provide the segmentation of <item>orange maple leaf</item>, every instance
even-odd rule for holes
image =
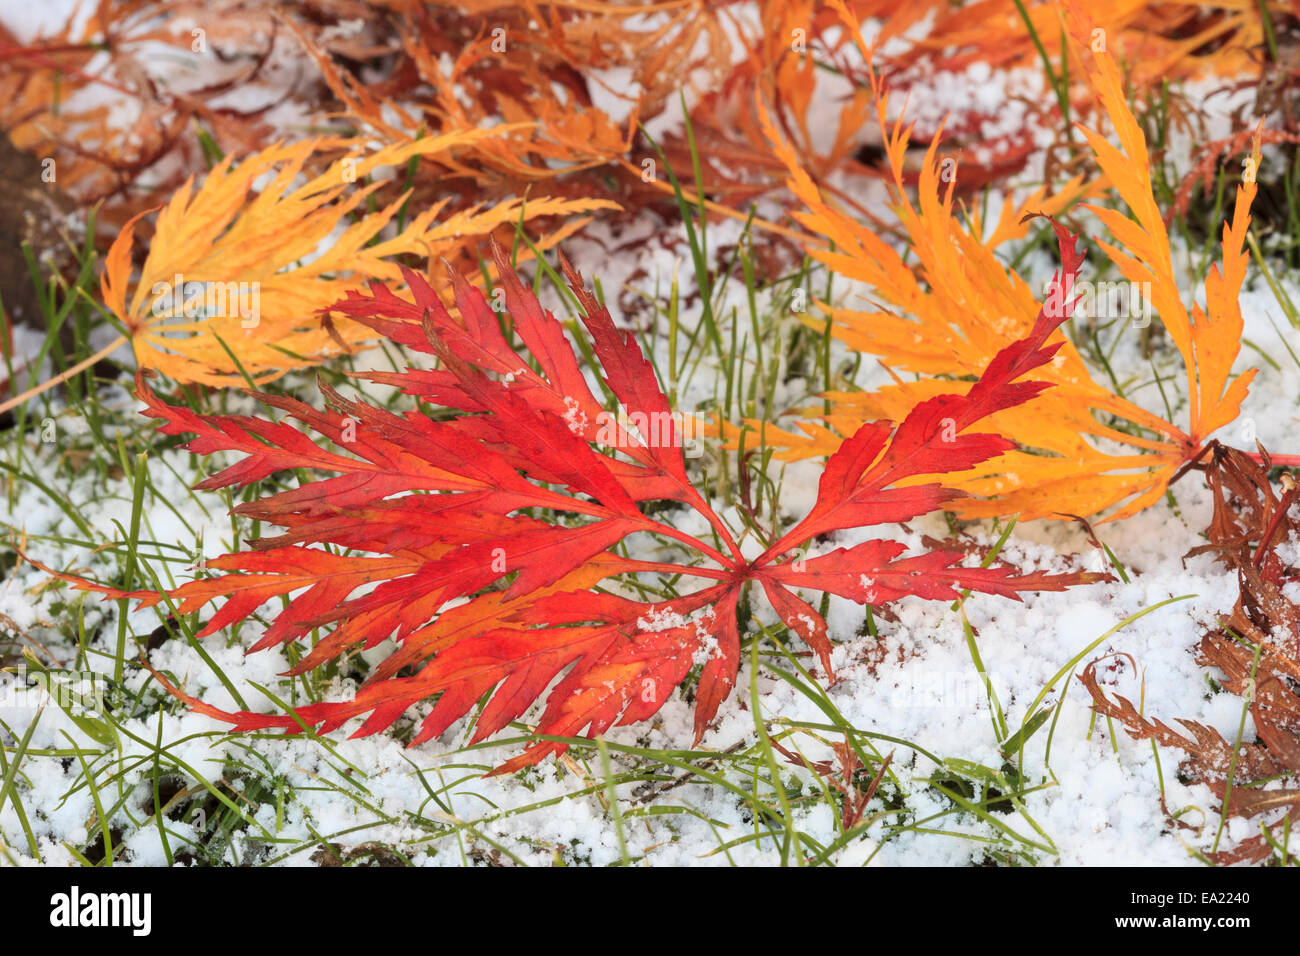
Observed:
[[[1179,351],[1187,371],[1189,401],[1187,426],[1174,425],[1096,382],[1073,344],[1067,341],[1042,377],[1056,386],[1035,402],[998,413],[991,424],[1022,447],[963,474],[953,484],[977,497],[954,502],[954,511],[969,517],[1016,513],[1028,518],[1062,514],[1128,516],[1156,501],[1182,466],[1197,456],[1211,432],[1235,419],[1255,371],[1230,379],[1239,352],[1242,322],[1238,299],[1248,260],[1242,246],[1257,185],[1249,180],[1238,188],[1231,223],[1224,227],[1222,263],[1205,278],[1206,306],[1185,309],[1172,266],[1168,234],[1153,196],[1145,138],[1125,99],[1119,71],[1111,54],[1100,50],[1086,63],[1088,80],[1118,136],[1118,148],[1094,131],[1080,127],[1102,171],[1131,213],[1088,205],[1119,242],[1098,242],[1126,279],[1150,290],[1149,300]],[[808,208],[793,217],[832,244],[834,251],[812,247],[810,254],[837,274],[871,285],[879,306],[867,312],[822,303],[835,335],[854,349],[880,356],[887,367],[922,375],[869,393],[829,391],[830,413],[798,424],[798,434],[748,421],[786,460],[829,454],[866,419],[900,417],[928,397],[954,389],[954,382],[936,376],[969,378],[1001,348],[1025,333],[1038,311],[1038,299],[1024,280],[994,256],[995,243],[1024,235],[1020,212],[1054,213],[1087,192],[1077,178],[1050,200],[1036,193],[1012,216],[1005,214],[988,242],[978,216],[963,228],[954,214],[952,171],[941,169],[933,142],[922,166],[916,206],[905,196],[902,169],[911,127],[887,121],[887,94],[871,74],[898,213],[915,267],[871,229],[827,202],[768,121],[769,137],[790,174],[789,186]],[[1079,16],[1071,26],[1081,49],[1091,26]],[[1259,164],[1259,145],[1255,142],[1251,162]]]

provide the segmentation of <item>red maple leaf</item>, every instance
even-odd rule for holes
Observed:
[[[246,730],[313,727],[329,732],[356,715],[369,715],[353,736],[372,734],[390,725],[414,704],[438,696],[412,744],[438,736],[495,688],[476,718],[473,740],[480,741],[520,717],[558,676],[535,731],[546,736],[592,735],[651,717],[698,664],[695,724],[697,742],[736,683],[741,643],[736,611],[746,585],[758,584],[781,619],[813,650],[833,679],[826,621],[795,589],[820,590],[878,607],[908,595],[951,601],[964,588],[1016,599],[1023,590],[1059,590],[1103,575],[1021,573],[1008,566],[964,567],[959,550],[911,554],[897,541],[873,540],[805,559],[799,550],[815,536],[922,516],[959,494],[923,477],[967,469],[1012,447],[1012,441],[968,429],[997,410],[1028,401],[1048,385],[1018,378],[1049,361],[1059,346],[1044,343],[1070,310],[1045,307],[1030,335],[1000,352],[968,394],[939,396],[916,407],[901,424],[868,422],[828,459],[811,513],[752,559],[688,476],[680,427],[646,357],[564,262],[605,384],[626,414],[611,414],[593,392],[561,325],[520,281],[496,247],[505,308],[528,357],[515,350],[483,295],[454,273],[455,319],[420,275],[406,273],[413,304],[378,285],[333,307],[408,348],[438,356],[439,368],[361,376],[399,389],[440,411],[395,413],[341,395],[323,383],[326,411],[283,396],[256,396],[285,415],[280,423],[242,415],[204,415],[163,403],[139,378],[139,394],[165,434],[194,433],[186,447],[195,453],[236,452],[240,460],[197,485],[201,490],[245,486],[288,468],[329,474],[234,509],[237,514],[281,527],[283,533],[207,563],[222,576],[192,581],[169,593],[183,614],[225,597],[199,637],[243,619],[272,598],[286,601],[253,651],[329,631],[289,673],[301,674],[345,652],[395,638],[398,648],[374,668],[351,701],[310,704],[287,714],[221,711],[165,685],[197,709]],[[681,561],[660,562],[624,557],[615,546],[644,532],[686,554]],[[701,583],[654,604],[626,596],[630,579]],[[511,771],[564,746],[542,740],[498,769]],[[117,591],[78,580],[78,586],[155,605],[161,593]],[[1062,232],[1064,270],[1074,274],[1082,258],[1072,239]],[[308,436],[309,430],[334,444],[333,451]],[[647,513],[649,501],[672,502]],[[703,537],[682,528],[708,527]],[[704,523],[681,519],[692,510]]]

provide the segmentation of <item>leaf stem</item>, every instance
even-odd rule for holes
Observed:
[[[108,356],[129,340],[123,334],[99,351],[48,380],[0,404],[0,414],[19,406],[80,373]]]

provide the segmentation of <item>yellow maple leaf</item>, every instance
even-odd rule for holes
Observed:
[[[1087,65],[1087,77],[1118,136],[1118,148],[1093,130],[1082,130],[1102,171],[1131,213],[1091,206],[1120,244],[1098,243],[1127,279],[1151,290],[1149,300],[1182,356],[1188,374],[1188,425],[1176,426],[1096,382],[1073,344],[1065,340],[1054,362],[1034,375],[1055,385],[1033,402],[993,416],[990,425],[1022,446],[947,482],[974,496],[953,502],[952,509],[967,517],[1017,513],[1024,517],[1108,514],[1106,521],[1128,516],[1156,501],[1180,468],[1196,456],[1213,430],[1235,419],[1254,372],[1229,380],[1239,351],[1242,322],[1238,298],[1248,259],[1242,248],[1256,187],[1252,177],[1238,189],[1232,219],[1223,234],[1224,259],[1205,280],[1206,308],[1185,309],[1172,267],[1168,234],[1153,197],[1145,139],[1126,102],[1113,56],[1100,50]],[[1041,308],[1032,288],[994,256],[995,244],[1024,234],[1023,212],[1052,214],[1088,191],[1077,178],[1050,200],[1038,193],[1001,221],[987,242],[977,215],[963,228],[953,211],[953,178],[941,169],[933,142],[922,165],[915,206],[905,195],[902,170],[911,128],[887,120],[887,96],[872,76],[899,220],[914,266],[871,229],[827,202],[768,120],[768,136],[790,174],[789,187],[807,207],[793,217],[834,249],[812,248],[808,252],[836,274],[870,285],[877,307],[864,312],[820,302],[832,324],[832,333],[852,348],[879,356],[897,383],[872,393],[829,392],[830,411],[787,432],[764,423],[747,422],[785,460],[830,454],[867,419],[900,419],[920,402],[942,392],[961,391],[1001,348],[1022,337]],[[1090,36],[1090,25],[1080,18],[1073,23],[1075,38]],[[920,374],[916,381],[903,381],[895,370]],[[856,32],[856,24],[844,6],[836,4]],[[1259,164],[1258,139],[1252,161]]]
[[[243,372],[261,383],[297,366],[312,364],[373,337],[370,329],[344,319],[324,323],[318,313],[366,280],[402,282],[394,257],[415,254],[435,259],[448,254],[467,239],[528,218],[567,215],[617,206],[604,200],[513,199],[488,208],[474,207],[442,218],[445,200],[419,213],[392,237],[378,238],[398,214],[405,197],[345,223],[384,182],[363,183],[364,176],[383,166],[400,166],[416,156],[448,154],[511,128],[503,126],[485,130],[471,130],[389,146],[367,154],[355,148],[313,178],[294,186],[307,160],[316,153],[345,145],[339,140],[317,139],[271,147],[234,164],[229,156],[215,167],[198,188],[188,181],[158,213],[156,230],[139,278],[131,282],[131,253],[137,216],[124,228],[109,250],[101,286],[105,304],[124,324],[140,365],[155,368],[176,380],[222,386],[243,382]],[[549,247],[582,224],[573,221],[542,243]],[[258,179],[269,180],[254,192]]]

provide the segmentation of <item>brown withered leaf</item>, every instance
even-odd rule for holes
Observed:
[[[1194,548],[1188,555],[1210,553],[1239,579],[1239,595],[1230,613],[1221,616],[1217,627],[1207,631],[1197,646],[1197,662],[1218,671],[1220,687],[1248,702],[1256,737],[1235,747],[1213,729],[1192,721],[1178,720],[1189,733],[1181,733],[1156,718],[1144,716],[1128,699],[1105,693],[1098,683],[1094,660],[1080,676],[1097,712],[1119,722],[1134,739],[1150,739],[1186,753],[1181,768],[1188,779],[1208,785],[1227,817],[1256,818],[1262,832],[1228,849],[1214,849],[1206,855],[1214,863],[1259,863],[1275,857],[1286,843],[1278,833],[1290,824],[1300,823],[1300,629],[1300,605],[1285,594],[1286,585],[1300,582],[1300,571],[1278,548],[1292,539],[1300,524],[1289,514],[1300,488],[1289,473],[1281,477],[1281,495],[1269,478],[1268,456],[1261,448],[1262,465],[1243,452],[1217,445],[1212,445],[1208,463],[1197,467],[1205,471],[1215,507],[1207,533],[1210,543]]]

